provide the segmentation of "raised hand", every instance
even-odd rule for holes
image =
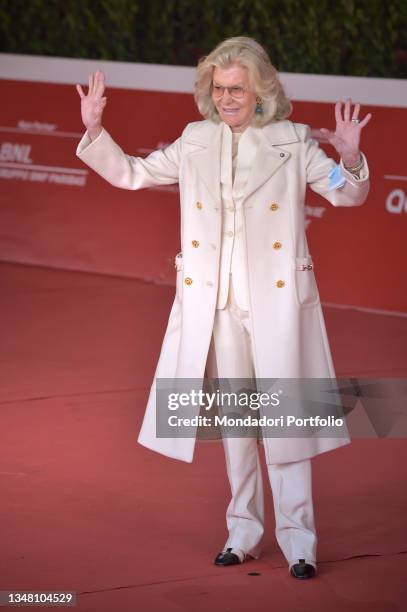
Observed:
[[[358,122],[359,120],[360,104],[356,103],[351,116],[351,109],[352,101],[350,97],[344,104],[343,117],[342,114],[342,106],[343,102],[338,101],[335,105],[336,131],[333,132],[325,128],[319,129],[326,137],[329,142],[338,152],[346,166],[351,166],[357,163],[360,157],[359,142],[360,144],[361,131],[367,124],[372,117],[371,112],[367,114],[362,121]]]
[[[87,129],[90,137],[92,140],[98,136],[102,129],[102,116],[107,100],[103,95],[105,88],[105,76],[103,72],[98,70],[93,74],[89,74],[89,83],[87,96],[84,92],[81,85],[77,84],[76,88],[81,99],[81,113],[83,123]]]

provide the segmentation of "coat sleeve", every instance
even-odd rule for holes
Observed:
[[[164,185],[177,183],[179,174],[179,163],[181,152],[181,137],[164,149],[154,151],[145,158],[132,156],[125,153],[104,128],[95,140],[91,141],[86,131],[77,147],[76,154],[79,158],[103,178],[113,185],[120,188],[134,190],[157,185]]]
[[[342,158],[338,164],[323,151],[316,140],[311,137],[311,131],[309,126],[305,126],[305,132],[304,138],[305,154],[306,180],[312,190],[325,198],[335,206],[354,206],[363,204],[367,197],[370,185],[369,178],[369,169],[365,155],[362,153],[364,165],[360,173],[359,179],[347,170],[345,169]],[[333,189],[329,176],[334,169],[337,169],[336,176],[342,178],[343,185]]]

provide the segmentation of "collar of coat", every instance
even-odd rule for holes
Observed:
[[[291,155],[290,151],[282,147],[300,140],[293,123],[289,119],[269,124],[261,128],[249,126],[243,133],[239,146],[248,146],[256,148],[250,173],[241,199],[246,199],[269,179],[287,162]],[[220,185],[220,170],[222,131],[226,127],[223,122],[217,123],[207,120],[188,124],[184,131],[184,145],[194,145],[187,154],[190,158],[200,177],[213,197],[215,205],[219,206],[221,198]]]

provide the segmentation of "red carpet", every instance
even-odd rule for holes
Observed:
[[[290,611],[390,612],[405,609],[407,562],[406,492],[407,468],[405,439],[356,439],[347,447],[313,458],[314,500],[318,535],[318,578],[303,582],[292,579],[274,537],[274,521],[270,489],[265,478],[267,524],[261,559],[237,567],[217,568],[211,563],[226,539],[225,510],[230,498],[222,446],[219,442],[200,442],[192,465],[175,461],[147,450],[136,441],[174,290],[133,280],[2,263],[0,270],[2,293],[0,450],[1,522],[0,590],[69,590],[78,592],[77,610],[92,612],[141,610],[146,612],[205,611],[235,611],[264,608]],[[406,341],[407,319],[326,307],[325,316],[338,376],[407,377]]]

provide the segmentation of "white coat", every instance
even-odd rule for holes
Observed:
[[[245,232],[253,350],[256,378],[335,378],[334,370],[317,287],[305,233],[304,201],[307,184],[336,206],[354,206],[364,203],[369,190],[369,172],[366,159],[361,178],[357,179],[340,164],[346,182],[343,186],[329,191],[328,173],[336,164],[311,137],[309,126],[285,120],[251,129],[251,138],[257,147],[256,157],[241,195],[244,211]],[[179,138],[164,150],[157,150],[144,159],[126,155],[105,130],[92,143],[86,133],[78,145],[77,156],[112,184],[120,188],[135,189],[161,184],[179,183],[181,214],[181,241],[182,257],[177,257],[177,287],[138,442],[159,453],[192,463],[196,438],[160,437],[156,436],[156,378],[184,378],[203,379],[212,332],[217,298],[221,235],[220,155],[223,124],[205,120],[188,124]],[[350,439],[346,432],[342,438],[264,438],[266,462],[270,464],[301,460],[349,443]],[[191,242],[198,241],[198,249]]]

